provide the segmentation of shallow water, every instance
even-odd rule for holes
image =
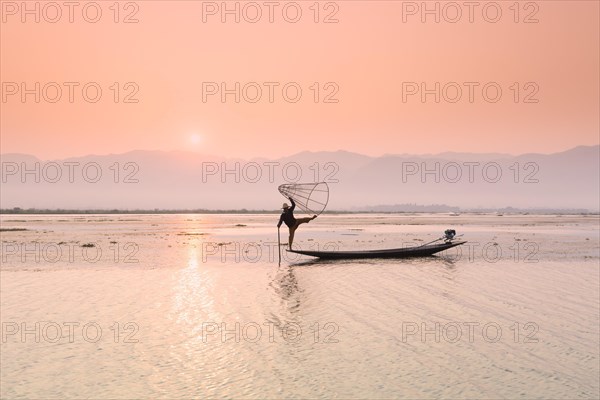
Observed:
[[[2,232],[1,305],[2,330],[0,388],[1,398],[124,398],[141,397],[164,398],[436,398],[599,398],[600,253],[598,216],[472,215],[324,215],[297,231],[297,248],[330,249],[374,249],[418,245],[438,238],[446,228],[455,228],[469,244],[424,259],[320,262],[283,252],[278,266],[276,215],[105,215],[1,216],[2,228],[23,228],[28,230]]]

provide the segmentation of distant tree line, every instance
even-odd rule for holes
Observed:
[[[584,209],[561,209],[549,208],[523,209],[514,207],[463,209],[442,204],[428,205],[406,204],[384,205],[356,208],[350,210],[326,210],[323,214],[347,214],[370,213],[416,213],[420,212],[429,213],[488,213],[511,214],[598,214],[598,212]],[[14,207],[10,208],[0,209],[0,214],[278,214],[280,210],[259,210],[237,209],[222,210],[202,209],[130,209],[46,209]]]

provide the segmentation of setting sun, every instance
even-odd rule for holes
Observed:
[[[201,141],[201,136],[198,134],[195,133],[190,136],[190,142],[195,145],[199,144]]]

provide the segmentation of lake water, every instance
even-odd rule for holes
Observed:
[[[446,228],[454,228],[469,243],[433,257],[419,259],[316,262],[308,257],[293,257],[282,248],[282,262],[278,263],[276,215],[2,215],[1,314],[2,330],[0,388],[1,398],[521,398],[599,398],[600,250],[598,216],[524,215],[417,215],[324,215],[297,230],[295,246],[305,249],[375,249],[419,245],[440,237]],[[281,229],[281,240],[287,241],[287,230]]]

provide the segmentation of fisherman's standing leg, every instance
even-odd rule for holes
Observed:
[[[295,224],[295,225],[289,228],[289,240],[288,242],[289,246],[289,250],[292,250],[292,246],[295,232],[298,226],[298,224]]]

